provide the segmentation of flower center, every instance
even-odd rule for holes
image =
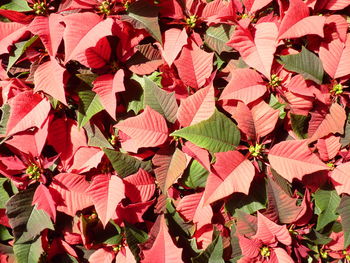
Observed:
[[[108,1],[103,1],[98,8],[100,11],[102,13],[106,15],[109,15],[111,11],[110,9],[111,7],[111,3]]]
[[[343,88],[342,84],[338,83],[340,84],[335,84],[332,89],[331,92],[335,94],[335,95],[339,95],[343,93]]]
[[[249,151],[253,157],[256,157],[260,155],[261,153],[261,151],[263,147],[264,146],[257,143],[254,147],[254,145],[252,145],[249,147]]]
[[[45,3],[43,2],[36,2],[38,3],[34,3],[33,8],[33,9],[35,13],[35,14],[40,15],[44,15],[46,13],[47,9],[47,7]]]
[[[33,164],[32,164],[28,166],[26,170],[26,174],[28,174],[30,179],[35,180],[36,180],[36,181],[40,179],[40,175],[41,175],[40,169],[37,165]]]
[[[282,79],[277,76],[276,74],[272,74],[271,77],[271,79],[269,83],[270,87],[277,87],[281,85]]]
[[[190,16],[188,17],[190,18],[186,18],[186,23],[190,28],[194,28],[196,25],[197,21],[197,17],[196,15],[192,15]]]
[[[271,254],[270,248],[266,246],[263,246],[260,250],[260,252],[261,256],[265,257],[269,257]]]

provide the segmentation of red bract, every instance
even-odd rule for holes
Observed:
[[[213,0],[159,0],[3,0],[0,8],[0,261],[24,263],[62,262],[149,263],[298,262],[333,262],[350,260],[350,123],[349,119],[350,47],[349,16],[350,4],[348,0]]]

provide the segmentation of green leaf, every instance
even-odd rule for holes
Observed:
[[[246,195],[242,193],[234,193],[227,203],[225,207],[228,212],[233,216],[236,217],[238,211],[242,211],[248,214],[252,214],[260,210],[265,208],[265,206],[261,199],[262,198],[255,197],[251,195]]]
[[[136,116],[143,108],[144,110],[144,91],[142,87],[144,86],[144,79],[135,74],[133,74],[133,76],[129,79],[136,81],[140,85],[134,85],[135,82],[131,82],[128,86],[128,92],[123,92],[122,95],[125,102],[126,100],[127,106],[127,112],[131,111],[135,111],[134,112]]]
[[[158,22],[158,9],[155,5],[151,5],[146,1],[137,1],[132,3],[127,10],[127,15],[121,15],[121,19],[130,23],[137,29],[144,29],[162,45],[162,41],[160,29]]]
[[[80,100],[78,111],[77,121],[78,121],[79,128],[83,127],[94,115],[98,113],[104,109],[101,103],[100,102],[98,95],[94,92],[89,90],[78,91],[78,96]]]
[[[1,241],[5,241],[8,240],[13,239],[13,236],[11,235],[6,227],[2,225],[0,225],[0,239]]]
[[[11,197],[9,201],[6,204],[6,213],[9,219],[9,221],[13,229],[13,233],[15,238],[15,243],[24,243],[29,241],[40,235],[41,231],[45,229],[54,229],[54,227],[49,216],[42,210],[38,210],[36,206],[32,206],[32,202],[34,193],[34,189],[30,188],[31,189],[24,190]]]
[[[34,241],[25,243],[17,244],[16,242],[13,247],[15,256],[17,261],[15,262],[20,263],[38,263],[41,255],[44,251],[42,247],[41,237],[37,237]]]
[[[207,178],[209,173],[198,161],[194,160],[193,160],[187,168],[184,173],[180,178],[180,182],[186,186],[193,189],[199,188],[203,188],[205,187]]]
[[[269,107],[270,106],[274,109],[276,109],[280,111],[279,116],[280,119],[284,119],[286,115],[286,113],[284,109],[285,109],[286,105],[279,102],[277,98],[272,94],[271,95],[269,103]]]
[[[26,50],[29,47],[37,40],[38,36],[33,36],[33,37],[26,41],[18,42],[14,44],[15,48],[15,49],[11,55],[10,54],[7,68],[7,73],[11,68],[17,61],[22,55]]]
[[[9,194],[6,190],[6,185],[4,185],[9,183],[9,179],[7,178],[0,178],[0,208],[5,208],[5,206],[6,202],[10,199],[10,195]]]
[[[99,128],[95,125],[90,122],[88,122],[84,127],[85,130],[88,136],[88,145],[90,146],[113,149],[113,148],[109,142],[105,137]]]
[[[110,161],[114,169],[120,177],[124,178],[125,177],[132,174],[137,172],[140,168],[144,169],[146,171],[151,172],[152,170],[152,166],[150,161],[144,162],[146,161],[141,161],[127,154],[125,154],[121,152],[109,149],[103,149],[104,152]]]
[[[10,2],[1,6],[0,5],[0,9],[13,10],[13,11],[22,12],[32,11],[32,8],[30,8],[27,1],[23,0],[11,0]]]
[[[225,24],[220,24],[222,25],[217,25],[209,27],[206,31],[205,35],[204,36],[204,40],[207,46],[213,50],[220,54],[225,51],[228,52],[232,50],[233,49],[225,44],[230,40],[230,38],[234,31],[234,26],[229,25]]]
[[[137,262],[139,262],[140,258],[139,253],[140,255],[140,251],[139,244],[141,244],[147,241],[148,237],[147,233],[141,230],[126,222],[125,223],[125,227],[126,241]]]
[[[2,112],[1,114],[0,129],[0,135],[4,135],[6,134],[7,124],[10,114],[10,105],[7,103],[0,108]]]
[[[303,46],[301,52],[297,54],[293,55],[280,56],[280,63],[283,64],[286,69],[300,74],[306,79],[311,80],[317,83],[317,84],[321,84],[323,79],[324,72],[323,68],[322,63],[318,56],[313,53],[307,49]]]
[[[93,87],[92,81],[93,82],[98,76],[99,75],[92,73],[86,73],[84,74],[76,74],[76,78],[77,76],[80,80],[84,81],[82,82],[84,83],[91,88]]]
[[[157,84],[147,77],[143,77],[144,79],[144,106],[148,105],[155,110],[165,117],[169,122],[174,123],[176,119],[176,115],[178,108],[174,92],[170,93],[166,91],[159,88]]]
[[[332,222],[338,218],[338,213],[337,215],[336,211],[340,203],[340,198],[336,191],[334,190],[318,189],[313,196],[315,201],[315,213],[318,215],[317,224],[316,230],[319,231],[320,230],[328,224]]]
[[[230,118],[227,117],[222,113],[217,110],[215,110],[214,114],[208,119],[191,126],[186,127],[180,130],[178,130],[172,133],[171,136],[176,136],[181,137],[195,144],[200,147],[204,148],[212,152],[223,152],[227,151],[234,150],[240,141],[240,132],[237,127]]]
[[[350,144],[350,114],[347,115],[347,120],[345,124],[344,133],[340,138],[340,142],[342,145],[342,147],[344,147]],[[0,126],[1,128],[1,124],[0,122]]]
[[[184,237],[189,238],[193,236],[195,230],[193,225],[194,224],[185,222],[184,220],[176,210],[170,198],[167,199],[166,208],[167,212],[165,215],[166,218],[168,223],[170,233],[174,236],[180,236]]]
[[[291,120],[291,125],[294,132],[298,137],[300,139],[306,139],[307,137],[307,130],[309,118],[308,116],[292,114],[291,112],[290,116]]]
[[[223,243],[222,238],[219,232],[215,232],[216,236],[215,238],[209,246],[201,253],[197,256],[191,259],[192,263],[226,263],[223,259]]]
[[[338,211],[341,217],[342,221],[341,220],[342,229],[344,233],[344,249],[346,249],[350,244],[350,196],[348,195],[343,195],[341,199]]]

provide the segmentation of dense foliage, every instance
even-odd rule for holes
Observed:
[[[349,105],[350,61],[350,0],[43,0],[5,0],[0,4],[0,102],[1,110],[0,135],[0,262],[32,263],[41,262],[141,263],[310,262],[350,262],[350,134]]]

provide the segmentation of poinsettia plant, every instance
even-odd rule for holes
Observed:
[[[0,9],[0,261],[23,263],[52,262],[161,263],[346,262],[350,261],[350,134],[349,106],[350,62],[350,0],[63,0],[3,0]]]

